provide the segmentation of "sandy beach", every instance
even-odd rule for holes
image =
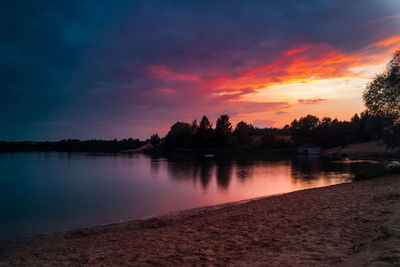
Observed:
[[[168,216],[75,230],[26,238],[10,240],[0,242],[0,265],[52,266],[69,265],[102,265],[179,266],[183,265],[284,266],[302,265],[307,266],[387,266],[400,265],[400,176],[390,176],[364,181],[300,191],[278,196],[269,197],[229,206],[184,213],[178,216]]]

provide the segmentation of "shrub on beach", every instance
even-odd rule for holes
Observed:
[[[372,167],[374,168],[369,168],[357,171],[355,174],[354,181],[358,181],[370,179],[386,175],[387,173],[387,172],[386,168],[382,167]]]
[[[400,162],[394,162],[390,164],[387,167],[388,171],[391,173],[400,173]]]
[[[395,162],[388,164],[386,167],[382,166],[376,166],[369,168],[360,170],[355,173],[355,176],[353,181],[357,181],[370,179],[387,175],[395,173],[398,174],[400,173],[400,162]]]

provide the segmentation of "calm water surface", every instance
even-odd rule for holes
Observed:
[[[122,221],[167,213],[174,211],[241,200],[351,181],[352,171],[370,163],[356,162],[329,162],[318,159],[294,158],[248,161],[196,161],[172,162],[165,159],[155,159],[145,155],[90,155],[83,153],[2,153],[0,157],[0,239],[22,236],[67,229]]]

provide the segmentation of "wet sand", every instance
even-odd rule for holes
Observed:
[[[282,266],[302,265],[307,266],[387,266],[400,265],[400,176],[392,176],[363,181],[295,192],[212,209],[202,209],[177,215],[88,228],[27,238],[4,241],[0,241],[0,265],[39,265],[43,266],[78,265],[138,265],[142,266],[225,265],[241,266],[245,265]]]

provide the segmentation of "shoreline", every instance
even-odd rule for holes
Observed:
[[[116,225],[129,223],[140,222],[157,219],[158,220],[175,220],[180,219],[180,220],[196,215],[200,215],[208,211],[212,211],[234,206],[244,204],[250,202],[269,198],[274,197],[278,197],[284,195],[302,191],[310,190],[320,188],[329,187],[342,184],[352,183],[354,181],[348,181],[340,183],[329,185],[303,189],[298,190],[279,193],[251,198],[216,204],[197,207],[181,210],[176,210],[169,212],[157,215],[150,215],[140,218],[125,220],[121,220],[113,222],[103,223],[88,226],[60,229],[52,231],[48,231],[40,233],[36,233],[29,235],[18,236],[2,239],[0,239],[0,243],[3,242],[18,240],[22,240],[39,238],[46,235],[59,235],[63,237],[67,234],[80,231],[85,231],[99,227],[110,227]]]
[[[340,184],[245,200],[169,213],[144,219],[71,230],[22,238],[4,240],[0,241],[0,265],[72,265],[80,264],[145,265],[228,264],[247,265],[256,264],[277,266],[302,264],[309,265],[349,265],[368,264],[387,265],[400,262],[400,176],[396,175],[357,182]]]

